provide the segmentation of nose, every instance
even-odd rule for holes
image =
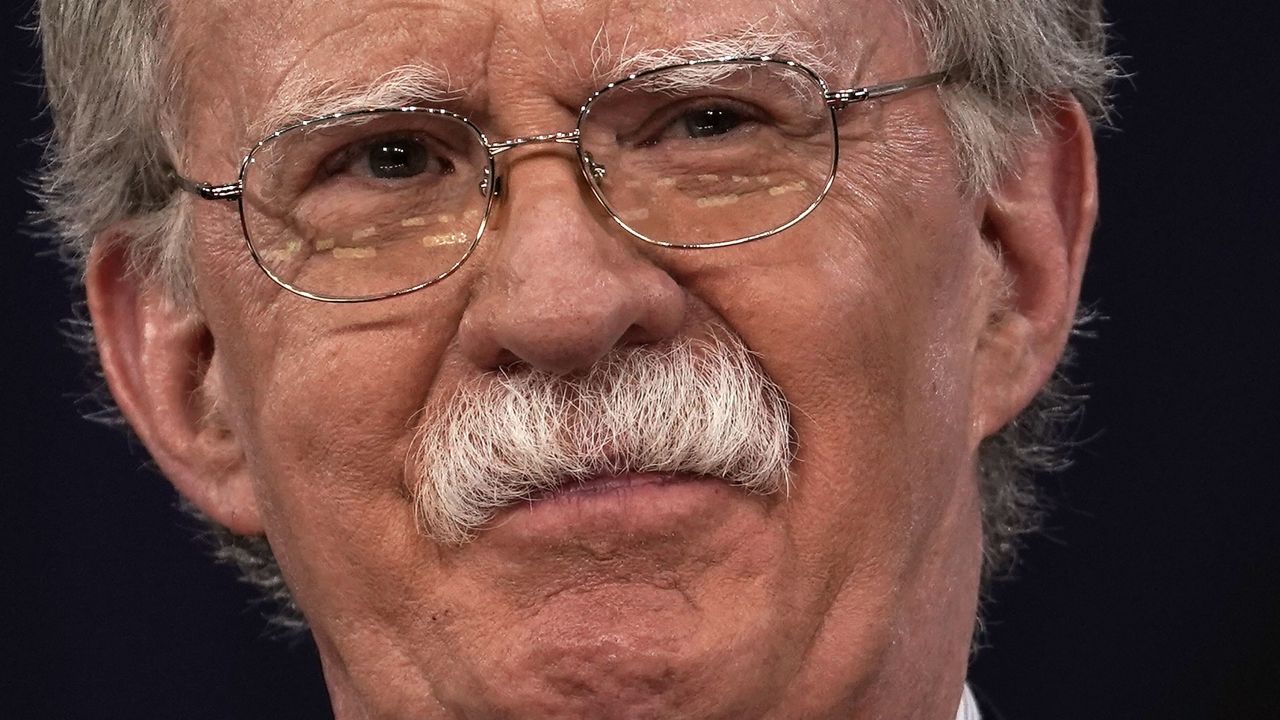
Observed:
[[[657,342],[677,334],[684,321],[686,298],[675,279],[640,253],[635,241],[615,228],[589,195],[575,163],[562,153],[522,157],[511,166],[495,227],[484,238],[492,251],[484,265],[484,273],[463,316],[459,331],[459,346],[472,362],[487,370],[519,363],[560,376],[584,370],[616,347]]]

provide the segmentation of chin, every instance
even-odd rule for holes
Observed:
[[[487,596],[469,613],[476,621],[458,625],[448,644],[458,648],[456,669],[468,676],[451,692],[441,683],[437,697],[463,717],[562,718],[742,718],[759,716],[766,698],[781,691],[779,685],[801,658],[785,656],[799,633],[781,610],[779,588],[787,583],[780,567],[765,561],[775,559],[777,533],[770,533],[756,511],[724,512],[713,513],[720,522],[684,532],[657,533],[651,528],[613,535],[602,533],[547,545],[534,543],[537,553],[516,553],[512,565],[486,563],[483,555],[511,558],[505,536],[477,539],[471,561],[501,571]]]
[[[653,718],[764,718],[799,670],[813,613],[788,612],[788,590],[801,585],[780,560],[788,545],[784,531],[767,510],[772,503],[726,488],[720,504],[678,528],[650,519],[624,532],[548,533],[537,542],[525,536],[537,524],[514,521],[449,552],[431,574],[435,580],[423,604],[388,621],[376,639],[329,636],[338,642],[328,644],[357,682],[356,694],[379,701],[357,703],[377,710],[365,713],[373,717],[538,718],[626,719]],[[404,702],[391,701],[395,710],[381,713],[393,692],[421,693],[421,683],[429,688],[430,701],[406,714]],[[417,667],[411,673],[386,662],[393,655]],[[394,688],[388,677],[413,678],[408,687]]]
[[[743,718],[763,716],[768,696],[777,694],[775,669],[779,661],[766,638],[733,632],[724,621],[741,618],[706,618],[668,590],[632,593],[588,592],[544,605],[523,627],[511,628],[507,654],[480,665],[479,691],[439,697],[459,717],[510,718],[580,718],[584,720],[634,720],[642,718]]]

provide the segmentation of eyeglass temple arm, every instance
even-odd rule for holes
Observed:
[[[179,188],[187,192],[197,195],[203,199],[210,200],[236,201],[240,199],[243,189],[240,182],[223,185],[214,185],[192,181],[174,171],[170,173]]]
[[[890,96],[916,89],[947,84],[956,78],[961,73],[958,67],[947,70],[888,83],[844,90],[833,91],[826,93],[825,97],[829,106],[836,110],[841,110],[853,104]]]

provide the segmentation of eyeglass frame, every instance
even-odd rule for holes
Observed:
[[[798,62],[768,55],[698,59],[665,65],[630,74],[608,84],[592,93],[581,105],[574,130],[523,136],[492,142],[480,127],[464,115],[441,108],[412,106],[367,108],[333,113],[298,121],[269,134],[254,145],[241,162],[237,181],[225,184],[213,184],[194,181],[173,170],[172,175],[178,188],[206,200],[236,202],[244,240],[256,264],[276,284],[294,294],[312,300],[330,303],[363,303],[407,295],[443,281],[459,269],[474,252],[484,234],[496,199],[501,193],[501,178],[496,171],[496,157],[518,147],[549,142],[574,146],[580,169],[595,198],[618,226],[637,239],[656,246],[677,249],[713,249],[743,244],[781,233],[808,217],[828,195],[838,171],[839,157],[838,112],[852,105],[896,95],[918,89],[943,86],[957,79],[959,67],[884,83],[833,91],[818,72]],[[614,88],[651,75],[676,69],[714,64],[774,64],[800,71],[811,79],[822,92],[824,103],[830,115],[832,134],[832,157],[827,179],[817,197],[795,218],[775,228],[741,238],[711,243],[689,244],[655,240],[632,228],[613,210],[593,176],[599,169],[581,145],[582,125],[597,98]],[[448,117],[462,123],[475,133],[486,152],[486,163],[480,189],[485,196],[485,209],[474,237],[461,257],[449,268],[435,277],[401,290],[354,297],[333,296],[304,290],[281,278],[265,264],[250,236],[245,209],[245,177],[256,153],[264,146],[286,133],[316,124],[365,115],[397,113],[421,113]]]

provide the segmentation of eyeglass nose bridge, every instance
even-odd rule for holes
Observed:
[[[596,179],[604,179],[607,170],[594,161],[589,154],[582,151],[580,130],[575,130],[524,136],[493,142],[486,142],[485,146],[491,159],[510,150],[525,146],[546,143],[551,143],[573,145],[578,150],[580,157],[587,165],[592,176]],[[482,195],[488,196],[491,186],[494,196],[500,196],[502,189],[502,175],[496,174],[491,180],[487,173],[478,185]]]
[[[581,135],[579,130],[575,129],[571,131],[541,134],[518,137],[486,144],[491,156],[496,156],[509,150],[526,145],[545,143],[558,143],[579,146]]]

